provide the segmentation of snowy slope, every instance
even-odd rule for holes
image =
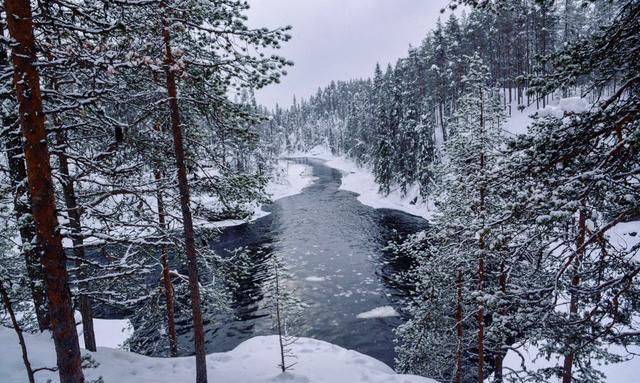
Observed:
[[[313,183],[317,178],[312,175],[312,170],[310,166],[303,164],[299,164],[284,160],[280,160],[277,165],[276,174],[270,181],[266,189],[272,201],[298,194],[306,187]],[[271,214],[259,208],[256,209],[252,219],[256,219]]]
[[[562,118],[565,113],[577,113],[589,111],[590,105],[586,99],[578,97],[569,97],[561,99],[554,99],[544,108],[537,109],[535,103],[527,106],[521,111],[518,110],[518,106],[516,100],[512,101],[510,108],[512,113],[502,127],[505,132],[509,135],[513,135],[526,134],[528,131],[528,127],[533,121],[532,115],[537,114],[540,116],[553,116],[557,118]]]
[[[310,383],[436,383],[432,380],[415,376],[395,374],[388,366],[368,356],[321,341],[301,337],[292,347],[293,354],[297,357],[297,362],[292,371],[282,374],[277,367],[279,357],[276,336],[254,337],[241,344],[232,351],[207,355],[208,374],[211,381],[222,383],[260,383],[275,382]],[[99,364],[97,368],[85,369],[85,376],[90,380],[102,377],[105,383],[162,383],[166,382],[179,383],[195,381],[194,357],[172,358],[153,358],[118,350],[99,347],[97,353],[90,353]],[[0,359],[0,381],[10,383],[26,382],[26,377],[15,333],[8,328],[0,328],[0,342],[3,346],[3,355]],[[55,366],[55,356],[52,342],[48,334],[26,335],[32,367]],[[36,382],[58,381],[56,372],[43,371],[36,374]]]
[[[634,383],[638,382],[638,372],[640,372],[640,358],[633,358],[631,352],[636,353],[640,352],[640,348],[631,346],[628,351],[621,346],[609,347],[609,352],[625,357],[627,360],[621,363],[613,363],[605,364],[601,362],[594,362],[596,368],[606,376],[605,382],[612,383]],[[504,361],[504,367],[516,371],[522,371],[524,365],[528,371],[534,371],[538,369],[555,367],[561,369],[564,361],[563,356],[555,354],[550,356],[549,359],[538,355],[539,351],[538,347],[529,344],[518,347],[518,353],[511,350],[508,352]],[[557,378],[547,380],[548,383],[560,383],[561,379]]]

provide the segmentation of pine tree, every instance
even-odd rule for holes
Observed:
[[[31,297],[33,302],[39,329],[43,331],[49,327],[46,305],[46,294],[44,290],[44,278],[41,265],[38,245],[35,239],[35,227],[31,215],[31,210],[27,185],[26,167],[22,155],[22,142],[20,130],[15,111],[15,101],[12,96],[12,84],[6,84],[3,94],[2,122],[5,127],[2,136],[8,164],[10,182],[14,191],[14,211],[20,237],[22,243],[21,250],[28,265],[27,270],[30,282]],[[0,49],[0,67],[9,68],[9,50],[3,45]],[[4,35],[6,13],[3,8],[0,30]]]
[[[521,225],[532,226],[529,231],[544,239],[531,248],[539,254],[538,263],[544,266],[551,277],[545,288],[541,283],[539,291],[550,292],[551,307],[538,314],[540,325],[531,337],[545,342],[533,341],[545,356],[556,354],[564,355],[563,365],[538,371],[537,379],[545,380],[553,376],[565,381],[600,381],[601,375],[590,361],[597,360],[616,362],[620,357],[608,352],[605,345],[627,342],[634,338],[630,317],[639,296],[632,282],[638,270],[628,262],[639,249],[621,248],[611,243],[606,233],[612,226],[637,216],[638,198],[633,186],[637,164],[637,98],[638,69],[627,64],[639,41],[635,32],[640,8],[635,2],[628,2],[611,25],[591,37],[578,41],[549,58],[555,70],[533,83],[541,94],[568,89],[589,75],[594,92],[601,92],[603,87],[617,81],[624,84],[589,108],[567,105],[562,115],[544,114],[539,116],[530,129],[530,135],[518,139],[509,151],[510,162],[516,167],[518,191],[525,207]],[[557,306],[568,306],[561,310]]]
[[[84,382],[80,358],[80,352],[68,285],[68,278],[63,247],[57,221],[54,189],[52,182],[45,128],[45,119],[40,88],[40,77],[34,65],[36,57],[31,8],[29,1],[5,1],[5,12],[16,17],[9,17],[7,22],[10,35],[17,43],[12,52],[12,57],[16,98],[19,106],[20,122],[25,142],[24,147],[28,182],[32,199],[32,210],[38,239],[42,247],[43,255],[43,267],[46,274],[45,281],[49,304],[48,308],[56,351],[60,380],[66,383]]]
[[[468,58],[469,68],[464,80],[465,92],[449,125],[451,133],[446,145],[443,161],[439,171],[439,185],[437,190],[439,214],[434,222],[434,229],[424,237],[418,236],[404,246],[417,255],[419,264],[415,274],[418,302],[411,311],[413,319],[401,327],[399,334],[402,341],[400,365],[408,372],[429,372],[432,378],[442,378],[455,371],[455,381],[464,381],[466,375],[484,379],[484,352],[486,331],[485,327],[487,299],[491,294],[495,284],[490,283],[486,265],[493,266],[498,258],[494,246],[500,228],[495,223],[500,221],[504,213],[500,208],[502,201],[498,188],[499,181],[492,176],[492,169],[498,159],[502,139],[500,127],[504,119],[499,94],[488,85],[489,75],[488,69],[477,55]],[[446,359],[455,365],[424,366],[425,359],[416,359],[415,355],[430,355],[439,344],[430,342],[445,342],[448,346]],[[469,372],[466,361],[471,347],[478,356],[476,372]],[[455,313],[444,308],[435,314],[431,309],[452,301],[456,302]],[[414,345],[416,331],[428,331],[430,335],[419,338],[429,340],[418,346]],[[445,336],[433,334],[441,330],[443,324],[451,332]],[[469,322],[470,312],[476,312],[476,323]],[[425,330],[411,329],[418,325]]]
[[[295,359],[295,355],[292,354],[290,348],[295,342],[297,338],[293,334],[300,319],[302,308],[301,302],[290,285],[290,281],[291,277],[288,272],[286,265],[280,256],[274,253],[270,255],[270,264],[272,275],[263,285],[262,289],[268,302],[268,307],[272,321],[273,326],[277,333],[279,344],[279,350],[280,362],[278,366],[283,373],[293,367],[296,363],[288,362],[287,359]]]

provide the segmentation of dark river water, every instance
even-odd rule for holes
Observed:
[[[392,366],[394,357],[393,329],[403,321],[401,317],[358,319],[356,315],[383,306],[393,306],[400,312],[406,292],[404,287],[396,282],[394,276],[408,269],[411,260],[393,256],[382,249],[391,241],[425,228],[427,223],[424,219],[395,210],[370,208],[357,201],[357,194],[340,189],[342,172],[324,165],[322,160],[308,159],[291,159],[309,165],[317,179],[299,194],[277,200],[265,209],[272,213],[253,222],[224,229],[217,239],[209,244],[220,254],[241,247],[247,248],[251,256],[251,269],[232,290],[233,300],[230,314],[205,322],[207,352],[227,351],[253,336],[273,334],[272,321],[265,306],[262,284],[271,275],[270,256],[275,253],[286,265],[290,275],[288,286],[304,304],[299,324],[291,330],[292,335],[316,338],[372,356]],[[179,323],[180,348],[186,351],[192,346],[189,320]]]

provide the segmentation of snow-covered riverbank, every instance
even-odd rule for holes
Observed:
[[[298,194],[306,187],[310,185],[315,179],[311,173],[311,167],[307,165],[294,163],[283,159],[280,159],[270,181],[266,187],[266,191],[272,201]],[[220,228],[240,225],[247,222],[247,220],[227,220],[212,222],[202,220],[198,222],[199,227],[213,227]],[[256,201],[252,206],[253,214],[248,221],[252,221],[270,214],[262,209],[262,205]],[[208,196],[197,196],[198,202],[206,204]]]
[[[208,354],[207,365],[210,381],[225,383],[256,383],[279,382],[306,383],[434,383],[433,380],[415,376],[395,374],[391,368],[371,357],[321,341],[307,338],[301,338],[291,346],[292,354],[296,356],[296,364],[292,371],[282,374],[278,368],[279,356],[276,336],[253,337],[229,352]],[[115,349],[99,347],[96,353],[83,352],[91,355],[99,365],[95,368],[84,369],[87,382],[101,377],[105,383],[140,383],[191,382],[195,381],[194,357],[166,358],[155,358]],[[7,328],[0,327],[0,342],[3,346],[3,355],[0,359],[0,381],[15,383],[28,381],[15,333]],[[48,333],[42,334],[25,334],[31,365],[35,368],[55,366],[55,355],[52,341]],[[58,382],[57,372],[41,371],[36,374],[36,382]]]
[[[339,170],[343,173],[342,182],[340,189],[350,191],[359,194],[357,198],[360,203],[375,208],[382,208],[399,210],[414,215],[428,219],[434,214],[434,208],[430,202],[431,201],[423,202],[419,196],[417,187],[410,188],[404,197],[398,188],[394,189],[386,196],[379,193],[379,185],[375,182],[375,178],[370,169],[361,167],[352,160],[343,156],[334,156],[329,149],[323,146],[317,146],[306,152],[287,153],[286,157],[307,157],[321,159],[326,161],[326,165]]]
[[[301,193],[303,189],[313,183],[316,178],[312,174],[312,170],[310,166],[304,164],[300,164],[285,160],[279,160],[274,177],[267,186],[266,190],[272,201]],[[254,214],[254,219],[270,214],[259,207]]]

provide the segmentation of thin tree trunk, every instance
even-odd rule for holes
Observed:
[[[494,383],[503,383],[503,363],[505,355],[504,344],[504,340],[501,339],[497,346],[495,357]],[[506,258],[503,258],[500,268],[499,285],[501,291],[503,295],[503,297],[506,296],[506,287],[507,277],[506,262]],[[505,310],[501,308],[499,313],[504,316]]]
[[[574,320],[578,312],[578,296],[577,289],[580,284],[580,277],[579,270],[585,251],[584,247],[586,232],[586,215],[583,207],[580,208],[578,222],[578,235],[576,241],[576,247],[578,250],[573,263],[573,272],[571,284],[569,315],[570,320]],[[572,369],[575,356],[575,351],[569,351],[565,356],[563,368],[563,378],[562,383],[572,383]],[[573,343],[571,340],[567,343]],[[569,347],[574,347],[570,345]]]
[[[485,250],[484,229],[484,221],[485,205],[486,189],[483,180],[480,184],[480,195],[479,210],[481,221],[483,226],[479,239],[478,279],[478,289],[481,301],[478,310],[478,383],[484,383],[484,299],[483,295],[484,283],[484,254]],[[480,125],[481,135],[484,136],[484,116],[482,90],[481,92],[480,113]],[[480,153],[480,172],[484,175],[485,161],[484,146]]]
[[[186,171],[185,156],[179,107],[177,97],[176,74],[173,68],[175,63],[172,55],[171,46],[170,26],[165,13],[167,5],[167,1],[162,1],[161,6],[163,14],[162,20],[163,28],[163,37],[165,48],[165,63],[171,122],[177,168],[177,173],[185,241],[185,247],[188,269],[193,318],[194,336],[196,363],[196,383],[207,383],[206,353],[204,341],[204,331],[200,300],[199,283],[192,217],[190,206],[189,188]]]
[[[163,282],[165,293],[168,331],[170,348],[170,356],[175,357],[177,356],[177,339],[175,319],[174,296],[175,296],[170,274],[170,267],[167,246],[163,243],[161,246],[161,259],[163,271]],[[166,218],[166,214],[163,197],[160,188],[158,187],[157,195],[158,213],[158,219],[160,228],[163,234],[167,232]],[[163,177],[160,169],[159,168],[155,170],[155,178],[158,185],[159,185]]]
[[[55,195],[52,180],[40,85],[39,75],[34,65],[36,58],[31,9],[29,0],[5,0],[5,6],[9,29],[10,35],[16,42],[12,50],[12,59],[14,71],[14,83],[19,110],[20,122],[25,140],[24,152],[26,160],[27,175],[32,201],[32,212],[36,228],[37,237],[42,247],[46,290],[48,297],[51,326],[56,352],[60,379],[61,383],[84,383],[78,339],[69,290],[65,256],[56,213]]]
[[[483,383],[484,381],[484,299],[483,295],[484,285],[484,255],[485,245],[482,233],[480,236],[480,242],[479,246],[480,252],[478,259],[478,291],[482,300],[478,308],[478,382]],[[479,198],[484,200],[484,194]]]
[[[444,121],[444,114],[442,101],[439,105],[438,109],[439,113],[441,130],[442,132],[443,142],[446,142],[447,138],[447,134]]]
[[[455,383],[462,383],[463,375],[463,346],[464,342],[463,339],[464,335],[463,320],[463,275],[462,270],[458,270],[457,274],[456,289],[456,323],[457,341],[458,343],[456,355],[456,372]]]
[[[11,304],[9,296],[3,285],[3,281],[0,281],[0,296],[9,315],[13,327],[18,337],[19,342],[22,354],[23,361],[28,377],[29,383],[35,383],[34,373],[29,360],[25,341],[22,330],[17,320]]]
[[[281,371],[284,372],[286,371],[285,357],[284,352],[284,347],[282,337],[282,321],[280,311],[280,306],[279,297],[280,299],[279,290],[279,283],[278,266],[276,261],[274,261],[275,283],[275,297],[276,319],[277,327],[279,343],[281,360]]]
[[[483,298],[484,278],[484,240],[481,235],[480,244],[480,254],[478,264],[478,286],[481,302],[478,308],[478,319],[477,317],[478,325],[478,382],[483,383],[484,381],[484,315],[484,302]]]
[[[66,140],[64,131],[57,130],[56,135],[56,139],[58,147],[58,155],[60,166],[60,172],[62,176],[62,188],[69,221],[70,233],[70,237],[72,241],[78,280],[79,293],[78,297],[83,329],[83,337],[86,349],[95,352],[97,348],[94,329],[92,310],[92,304],[90,298],[86,293],[89,289],[88,276],[85,270],[86,266],[84,262],[86,258],[81,226],[81,213],[80,208],[77,203],[73,181],[70,175],[68,160],[65,152],[66,148]]]
[[[39,329],[43,331],[49,328],[49,322],[46,301],[46,293],[44,289],[44,278],[40,256],[40,251],[36,239],[34,222],[31,218],[31,211],[27,183],[27,177],[23,154],[21,137],[18,124],[14,125],[18,115],[8,115],[2,120],[4,127],[11,127],[6,130],[3,138],[6,152],[11,186],[14,191],[14,211],[22,244],[21,252],[25,260],[31,293]],[[0,66],[4,67],[10,65],[7,50],[4,45],[0,50]],[[4,23],[0,20],[0,35],[4,35]],[[10,97],[6,95],[2,99],[6,99]]]

